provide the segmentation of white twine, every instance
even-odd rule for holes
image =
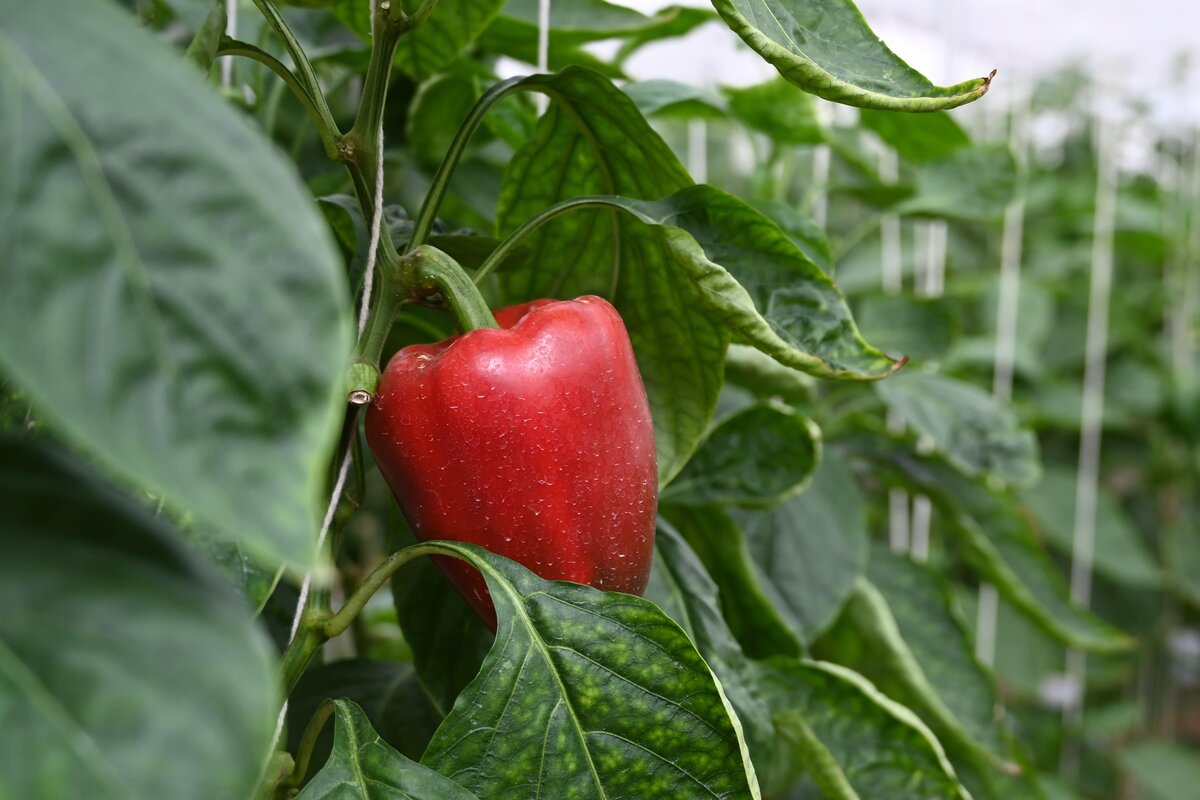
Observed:
[[[551,0],[538,0],[537,64],[537,71],[542,74],[549,72],[549,41]],[[548,103],[548,97],[538,92],[535,96],[535,105],[538,115],[545,113]]]
[[[369,314],[382,222],[384,157],[383,150],[384,137],[381,123],[378,134],[376,168],[370,238],[364,276],[364,284],[359,313],[358,333],[360,337],[365,329]],[[352,452],[348,449],[342,460],[318,536],[317,547],[318,555],[323,552],[330,527],[344,489],[352,459]],[[301,625],[314,577],[314,571],[306,572],[301,585],[299,597],[288,637],[288,646],[294,641]],[[273,741],[272,752],[277,747],[286,716],[288,704],[285,698],[278,715]],[[372,13],[372,33],[374,36],[375,13]]]
[[[237,39],[238,19],[238,0],[226,0],[226,12],[227,16],[225,34],[232,39]],[[229,88],[232,84],[232,74],[234,62],[234,56],[224,56],[221,61],[221,84],[223,88]]]

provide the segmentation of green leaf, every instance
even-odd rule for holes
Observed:
[[[1174,743],[1154,741],[1146,741],[1119,752],[1118,758],[1122,767],[1145,791],[1147,796],[1153,800],[1177,800],[1191,795],[1200,784],[1200,759],[1194,751]]]
[[[726,100],[709,89],[666,79],[654,79],[626,84],[622,89],[634,102],[645,117],[654,116],[724,118],[728,113]]]
[[[860,112],[860,126],[874,132],[904,160],[914,163],[922,163],[939,160],[970,144],[970,137],[947,112],[937,112],[926,114],[898,114],[891,112],[865,109]]]
[[[661,8],[655,16],[656,24],[650,27],[625,36],[624,40],[615,57],[616,64],[622,64],[634,53],[647,44],[666,39],[684,36],[700,26],[718,19],[717,15],[710,9],[675,5]]]
[[[1012,410],[973,384],[938,375],[911,371],[901,373],[875,387],[877,392],[891,409],[918,433],[929,438],[935,446],[949,461],[969,475],[980,475],[1018,486],[1027,486],[1037,482],[1041,472],[1037,440],[1032,431],[1021,426]]]
[[[810,95],[798,92],[786,81],[776,78],[764,83],[742,88],[726,87],[722,90],[728,100],[732,115],[753,130],[766,135],[779,144],[790,145],[818,144],[824,141],[824,131],[816,112],[816,103]]]
[[[526,240],[530,255],[500,274],[505,301],[518,302],[541,296],[569,299],[586,293],[602,294],[613,301],[628,328],[649,397],[655,426],[660,482],[665,483],[683,466],[708,425],[721,383],[721,364],[729,335],[693,301],[688,278],[676,265],[673,254],[663,239],[634,220],[605,211],[564,215]],[[552,106],[539,122],[532,139],[516,154],[505,173],[497,219],[497,231],[506,233],[556,201],[583,194],[618,193],[629,197],[658,198],[692,184],[690,178],[663,140],[649,126],[630,99],[605,78],[582,68],[571,68],[557,75],[526,78],[526,87],[551,94]]]
[[[195,35],[185,52],[185,57],[197,65],[203,74],[207,74],[215,60],[221,37],[225,34],[227,21],[225,4],[217,3],[212,9]]]
[[[757,506],[774,505],[799,492],[807,485],[820,459],[820,432],[808,418],[796,412],[767,405],[756,405],[724,418],[714,426],[683,470],[661,493],[662,502],[690,505],[721,503]]]
[[[914,173],[915,192],[894,208],[897,213],[967,221],[995,223],[1001,220],[1016,191],[1016,166],[1012,153],[1007,146],[990,145],[957,148],[947,157],[921,165]]]
[[[802,493],[776,508],[764,511],[731,509],[730,514],[741,527],[758,580],[774,609],[802,642],[811,643],[831,624],[850,596],[866,564],[868,535],[864,509],[866,504],[856,485],[854,475],[837,455],[825,454],[809,486]]]
[[[1135,644],[1129,637],[1070,600],[1066,583],[1037,541],[1028,521],[1022,517],[1011,494],[990,490],[962,473],[938,456],[913,453],[896,442],[875,435],[869,439],[843,440],[845,450],[872,459],[888,478],[929,497],[946,519],[964,554],[983,578],[996,586],[1000,593],[1037,626],[1067,645],[1098,652],[1118,652]]]
[[[402,37],[395,56],[394,65],[406,74],[418,81],[423,81],[452,65],[459,54],[484,33],[503,5],[505,0],[438,0],[434,13],[422,24]],[[370,0],[341,0],[332,10],[334,15],[363,40],[369,42],[371,38]],[[392,0],[402,4],[404,12],[411,15],[420,8],[425,0]]]
[[[5,554],[0,560],[0,722],[10,734],[0,752],[0,796],[13,798],[123,800],[143,798],[240,798],[252,795],[270,748],[277,692],[270,648],[235,594],[188,555],[175,534],[137,504],[107,486],[61,449],[8,439],[0,441],[0,529]],[[164,753],[171,754],[170,769],[164,769]]]
[[[380,738],[359,706],[349,700],[335,700],[334,704],[335,730],[333,750],[326,764],[297,796],[297,800],[321,800],[355,798],[362,800],[475,800],[475,795],[432,770],[403,756]]]
[[[419,758],[444,715],[437,712],[422,687],[411,664],[389,661],[360,658],[310,666],[289,696],[287,714],[287,752],[296,753],[307,724],[324,702],[344,698],[357,704],[383,740],[409,758]],[[324,763],[332,749],[333,740],[332,731],[324,730],[316,743],[312,757],[314,763]]]
[[[860,675],[838,666],[821,662],[775,658],[756,666],[761,690],[770,703],[780,735],[794,747],[796,754],[826,798],[833,800],[969,800],[937,739],[909,709],[888,699]]]
[[[481,800],[551,797],[601,798],[606,797],[757,798],[759,793],[738,727],[714,676],[682,630],[651,603],[634,596],[602,592],[577,584],[543,581],[519,565],[474,546],[440,541],[417,546],[422,551],[466,559],[483,573],[499,618],[496,641],[476,680],[466,688],[431,743],[422,761],[476,793]]]
[[[755,686],[750,664],[721,614],[718,588],[681,535],[661,519],[656,536],[654,566],[645,596],[683,627],[717,677],[741,724],[757,776],[765,792],[769,797],[793,784],[798,776],[796,766],[782,747],[771,716],[771,709]]]
[[[393,600],[405,639],[413,650],[414,666],[437,712],[443,716],[448,714],[462,690],[475,678],[492,643],[492,634],[432,561],[424,559],[408,567],[392,581]]]
[[[660,512],[686,540],[719,588],[721,606],[727,623],[748,656],[799,655],[802,643],[796,629],[785,620],[781,603],[775,603],[768,584],[751,555],[746,538],[728,512],[719,506],[698,507],[672,506],[660,504]]]
[[[215,534],[211,530],[196,526],[179,525],[180,531],[193,548],[207,558],[245,600],[256,615],[262,611],[284,572],[283,565],[270,570],[265,567],[237,541]]]
[[[428,168],[436,168],[446,153],[461,121],[468,115],[478,98],[479,93],[476,81],[471,75],[455,72],[436,76],[420,86],[409,110],[406,127],[407,142],[417,162]]]
[[[904,695],[898,699],[909,700],[945,741],[958,744],[1001,767],[1008,763],[995,680],[977,660],[965,621],[957,614],[948,588],[934,571],[875,545],[872,549],[866,580],[862,580],[848,610],[849,621],[872,648],[870,658],[879,670],[902,687]]]
[[[779,226],[807,258],[828,274],[834,267],[833,247],[824,229],[811,218],[801,213],[795,205],[782,201],[758,198],[749,198],[747,202]]]
[[[341,419],[343,372],[351,345],[349,311],[339,256],[296,173],[241,114],[227,105],[172,51],[111,3],[29,3],[0,0],[0,140],[6,143],[0,166],[0,240],[6,243],[4,292],[0,295],[0,367],[30,395],[55,428],[120,474],[268,559],[312,564],[323,474]]]
[[[877,38],[851,0],[713,0],[714,7],[733,31],[780,72],[783,77],[805,91],[835,102],[861,107],[900,111],[928,111],[953,108],[980,98],[988,90],[990,76],[947,87],[936,86],[905,63]]]
[[[646,32],[663,23],[661,19],[649,17],[631,8],[598,0],[557,0],[550,6],[549,35],[552,45],[575,46],[595,41],[620,37]],[[501,13],[491,25],[489,33],[513,39],[536,40],[538,33],[538,0],[506,0]]]
[[[864,335],[869,341],[881,343],[881,348],[896,357],[907,356],[915,362],[940,359],[948,354],[961,333],[962,323],[957,311],[959,302],[948,298],[919,298],[906,295],[887,295],[878,294],[865,297],[857,307],[855,317]],[[994,343],[989,340],[989,344],[994,348]]]
[[[1162,586],[1163,574],[1142,537],[1116,499],[1101,487],[1097,502],[1094,533],[1093,568],[1096,573],[1128,586],[1154,588]],[[1063,467],[1048,468],[1037,486],[1022,493],[1021,498],[1034,514],[1040,524],[1039,529],[1047,541],[1059,552],[1070,555],[1074,541],[1076,482],[1076,471]]]
[[[725,377],[727,386],[731,384],[748,389],[761,399],[776,397],[788,402],[805,403],[812,399],[817,382],[808,375],[783,366],[762,352],[746,345],[731,344],[726,354]]]

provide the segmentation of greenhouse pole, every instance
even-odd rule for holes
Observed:
[[[707,183],[707,122],[702,118],[696,118],[688,121],[687,132],[687,165],[688,171],[697,183]]]
[[[1028,151],[1028,99],[1027,95],[1012,111],[1009,138],[1017,166],[1017,194],[1005,211],[1002,231],[993,382],[993,396],[1005,405],[1011,401],[1013,392],[1017,324],[1018,320],[1025,204],[1025,185]],[[979,587],[976,633],[976,657],[988,667],[994,666],[998,616],[998,595],[994,585],[985,582]]]
[[[1114,255],[1114,237],[1119,171],[1115,123],[1108,120],[1101,108],[1096,115],[1097,179],[1083,386],[1070,587],[1072,600],[1085,608],[1090,605],[1104,398],[1109,309]],[[1082,719],[1086,681],[1086,652],[1074,648],[1068,651],[1066,667],[1070,685],[1079,691],[1074,701],[1064,707],[1064,725],[1077,728]],[[1078,743],[1073,740],[1063,750],[1060,769],[1065,776],[1078,773],[1080,755]]]

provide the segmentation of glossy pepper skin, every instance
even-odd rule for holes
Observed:
[[[657,468],[650,410],[627,332],[616,310],[602,298],[590,296],[571,301],[539,300],[495,312],[499,329],[477,329],[436,344],[407,346],[392,357],[381,378],[377,398],[366,416],[366,438],[381,470],[418,538],[472,542],[520,563],[544,578],[582,583],[606,590],[640,594],[645,590],[651,566],[657,505]],[[439,557],[438,565],[485,621],[495,628],[494,610],[481,575],[464,562]]]

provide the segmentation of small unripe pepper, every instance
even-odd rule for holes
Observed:
[[[473,330],[439,343],[405,347],[392,358],[382,375],[376,400],[366,415],[366,438],[381,470],[418,538],[469,541],[516,561],[546,579],[575,581],[610,591],[642,594],[650,576],[657,505],[657,472],[652,423],[647,398],[626,330],[616,310],[602,298],[590,296],[571,301],[538,300],[500,310],[494,315],[501,328]],[[438,565],[485,621],[495,628],[494,610],[481,574],[460,560],[438,559]]]

